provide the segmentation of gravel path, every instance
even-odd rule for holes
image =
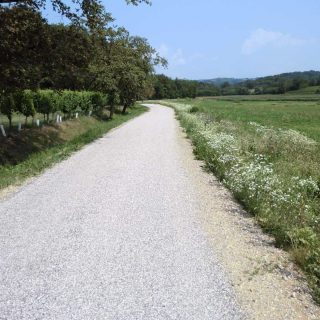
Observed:
[[[0,319],[148,319],[245,319],[237,303],[231,286],[214,253],[200,221],[201,199],[185,165],[177,132],[177,125],[172,109],[151,105],[151,111],[133,120],[82,150],[22,188],[13,195],[0,203]]]

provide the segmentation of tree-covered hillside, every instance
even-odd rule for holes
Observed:
[[[216,96],[220,95],[220,88],[212,84],[189,80],[176,79],[172,79],[164,75],[155,75],[153,79],[153,85],[154,91],[152,97],[154,99],[164,99],[187,98],[193,98],[199,96]]]
[[[291,91],[293,91],[312,86],[320,85],[320,71],[306,71],[304,72],[299,72],[285,73],[277,75],[270,76],[247,80],[236,85],[224,87],[223,94],[282,94]]]

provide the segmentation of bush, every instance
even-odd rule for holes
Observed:
[[[18,104],[18,110],[24,115],[26,119],[25,121],[27,122],[28,117],[34,117],[36,113],[36,110],[34,104],[34,99],[33,92],[29,90],[26,90],[16,96]]]
[[[193,106],[190,110],[189,112],[191,113],[195,113],[199,112],[199,108],[195,106]]]
[[[107,98],[100,93],[94,92],[95,93],[91,93],[90,95],[92,107],[95,114],[100,115],[103,108],[106,104],[106,102]]]
[[[92,111],[93,107],[93,105],[91,99],[91,95],[93,95],[89,92],[80,92],[82,93],[77,93],[77,99],[79,99],[79,104],[76,110],[88,115],[89,111]]]
[[[35,92],[28,90],[17,92],[13,94],[4,95],[0,96],[0,112],[7,116],[11,125],[13,112],[17,112],[26,116],[26,122],[29,116],[34,117],[36,113],[41,113],[48,122],[49,120],[49,115],[54,112],[61,111],[70,118],[77,112],[87,115],[89,112],[93,112],[97,115],[101,115],[103,109],[107,103],[107,96],[99,92],[81,91],[83,92],[66,90],[58,92],[48,89],[44,90],[38,90]]]
[[[63,112],[65,116],[66,115],[69,115],[67,116],[71,117],[71,114],[76,111],[77,107],[77,103],[79,103],[79,99],[77,99],[78,95],[75,93],[71,91],[65,90],[67,91],[63,91],[60,93],[59,104],[59,110]]]
[[[49,121],[49,114],[55,112],[57,109],[57,97],[55,97],[56,94],[51,90],[39,90],[41,91],[37,91],[34,95],[34,103],[36,107],[37,112],[42,114],[47,117],[47,121]]]

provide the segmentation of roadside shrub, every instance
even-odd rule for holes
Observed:
[[[50,90],[40,90],[42,91],[37,91],[34,95],[34,102],[36,107],[36,111],[39,113],[43,114],[47,121],[49,121],[49,114],[55,112],[57,107],[56,104],[56,100],[54,91]]]
[[[11,125],[13,113],[16,112],[24,115],[26,119],[26,124],[29,117],[34,117],[36,113],[41,113],[48,122],[50,114],[54,114],[56,112],[62,112],[66,117],[71,118],[77,112],[87,115],[92,112],[99,116],[103,113],[102,111],[107,103],[107,96],[98,92],[65,90],[58,92],[48,89],[45,90],[38,90],[34,92],[29,90],[20,91],[13,94],[4,95],[0,96],[0,112],[7,116],[10,124]]]
[[[103,96],[103,94],[96,92],[92,92],[90,96],[92,107],[95,114],[100,115],[103,108],[106,104],[106,100],[107,98]]]
[[[191,113],[195,113],[199,112],[199,108],[195,106],[193,106],[190,110],[189,112]]]
[[[78,93],[71,91],[67,90],[60,92],[59,105],[59,110],[63,112],[65,116],[71,117],[71,115],[75,113],[79,107],[80,110],[81,100],[81,95]]]
[[[16,106],[13,94],[12,95],[11,93],[6,95],[0,96],[0,112],[7,116],[9,123],[10,129],[12,126],[12,117],[14,113],[16,110]]]
[[[19,112],[25,116],[25,122],[27,125],[27,121],[30,116],[33,117],[35,116],[36,112],[36,110],[34,104],[34,99],[32,91],[28,90],[26,90],[16,95],[16,102],[18,102],[18,108]]]
[[[80,92],[75,94],[78,96],[76,97],[79,101],[79,105],[77,106],[76,111],[79,111],[87,115],[88,115],[89,111],[92,111],[93,106],[91,102],[91,93],[89,92]]]

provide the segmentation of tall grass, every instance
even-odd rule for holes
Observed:
[[[278,245],[290,251],[295,260],[307,274],[315,294],[315,298],[320,302],[320,165],[319,161],[320,151],[319,143],[295,130],[270,127],[251,121],[233,121],[214,118],[214,112],[208,113],[200,112],[201,108],[186,104],[168,102],[175,109],[182,125],[193,142],[196,155],[205,161],[207,166],[233,193],[246,209],[254,215],[263,228],[274,236]]]

